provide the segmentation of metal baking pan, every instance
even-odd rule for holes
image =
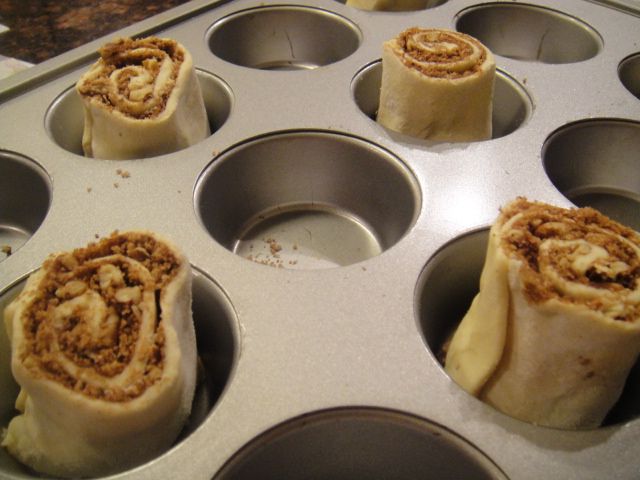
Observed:
[[[640,397],[635,374],[604,427],[586,431],[565,431],[534,426],[506,416],[461,390],[444,372],[437,359],[440,344],[464,312],[477,288],[488,230],[500,206],[519,196],[564,206],[588,204],[635,228],[640,228],[640,92],[640,19],[629,11],[581,0],[483,3],[470,0],[450,0],[413,13],[361,12],[334,0],[310,0],[276,5],[254,0],[219,2],[196,0],[117,33],[125,35],[157,34],[183,42],[194,57],[213,133],[203,142],[173,154],[133,161],[93,160],[81,155],[82,107],[72,88],[106,37],[0,81],[0,244],[11,247],[11,255],[0,258],[0,299],[5,305],[50,252],[74,248],[117,229],[154,229],[183,247],[195,270],[194,318],[207,381],[199,389],[190,422],[177,444],[158,458],[113,478],[245,479],[250,478],[390,478],[631,479],[640,477]],[[494,139],[462,144],[435,144],[390,132],[375,122],[382,43],[410,26],[456,28],[479,38],[496,54],[498,71],[494,104]],[[0,425],[9,423],[17,388],[10,375],[7,338],[0,334]],[[2,451],[0,455],[0,478],[36,477]]]

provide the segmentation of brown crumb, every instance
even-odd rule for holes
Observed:
[[[271,254],[275,256],[276,256],[278,252],[282,250],[282,246],[274,239],[272,238],[268,238],[264,240],[269,246]]]
[[[591,364],[591,359],[579,355],[578,358],[578,363],[581,365],[585,366]]]
[[[114,188],[119,188],[119,184],[116,182],[113,183]]]
[[[6,254],[7,257],[11,255],[12,253],[12,247],[9,245],[3,245],[0,247],[0,251],[5,254]]]
[[[86,188],[87,193],[91,193],[92,189],[92,187],[87,187],[87,190]]]
[[[129,171],[120,169],[117,169],[116,172],[120,177],[124,179],[129,178],[131,176]]]
[[[284,250],[282,245],[273,237],[265,237],[261,240],[263,243],[262,247],[252,242],[248,244],[248,251],[244,258],[245,258],[254,262],[278,268],[282,268],[288,265],[296,265],[299,261],[292,259],[282,259],[280,252]],[[299,246],[295,245],[293,248],[297,250]]]
[[[261,259],[257,259],[256,257],[253,261],[257,263],[277,268],[281,268],[283,267],[282,262],[281,260]]]

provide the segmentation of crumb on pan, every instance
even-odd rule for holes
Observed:
[[[274,239],[272,238],[268,238],[263,241],[269,245],[269,248],[272,255],[277,256],[277,253],[282,250],[282,246]]]

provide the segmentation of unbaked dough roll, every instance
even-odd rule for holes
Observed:
[[[480,290],[451,340],[446,357],[445,368],[452,378],[466,390],[511,416],[539,425],[570,429],[598,427],[620,395],[628,375],[640,352],[640,234],[611,220],[591,208],[565,209],[520,198],[503,208],[490,233],[486,259],[480,281]]]
[[[21,389],[15,406],[21,413],[10,422],[2,443],[15,458],[39,472],[62,477],[99,476],[123,470],[144,462],[159,454],[174,442],[189,415],[195,388],[197,352],[191,310],[191,268],[186,258],[169,242],[150,232],[135,231],[115,234],[87,247],[49,256],[38,271],[30,276],[22,293],[5,308],[5,319],[12,350],[12,372]]]
[[[411,11],[415,10],[426,9],[429,3],[429,0],[347,0],[346,5],[363,10],[378,11]]]
[[[84,103],[84,131],[82,143],[85,156],[104,159],[125,159],[140,158],[169,153],[188,147],[206,138],[210,132],[202,94],[190,53],[175,40],[153,37],[139,39],[121,38],[105,45],[100,50],[101,57],[79,80],[75,86]]]
[[[495,73],[495,61],[492,53],[477,40],[468,35],[454,31],[434,29],[423,29],[414,27],[403,32],[395,38],[385,42],[383,46],[381,91],[377,121],[389,129],[418,138],[449,142],[487,140],[492,136],[492,109]]]

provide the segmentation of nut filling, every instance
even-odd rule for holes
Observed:
[[[606,217],[595,210],[588,208],[566,210],[548,205],[531,203],[521,198],[502,211],[508,232],[502,240],[505,250],[523,262],[522,276],[528,301],[540,303],[553,298],[570,303],[582,303],[592,309],[600,311],[616,320],[632,321],[640,319],[640,234]]]
[[[100,50],[101,57],[92,67],[88,74],[82,78],[77,87],[79,93],[123,114],[137,119],[154,118],[162,113],[176,84],[180,68],[184,60],[185,55],[181,46],[173,40],[151,37],[135,40],[124,38],[105,45]]]
[[[137,397],[162,377],[165,342],[160,304],[164,286],[174,277],[179,266],[177,260],[167,247],[142,234],[122,236],[115,234],[97,243],[52,257],[44,263],[43,269],[46,273],[40,283],[39,294],[30,304],[24,330],[27,342],[20,359],[34,373],[44,376],[85,395],[114,402],[123,402]],[[95,377],[102,377],[100,382],[92,382]]]
[[[466,77],[477,73],[485,61],[487,56],[486,49],[479,41],[465,34],[454,32],[449,32],[416,28],[410,28],[398,36],[396,40],[397,44],[396,54],[407,67],[416,69],[421,73],[430,77],[449,79],[456,79]]]

